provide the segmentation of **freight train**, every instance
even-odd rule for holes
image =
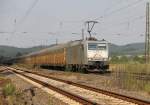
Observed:
[[[16,59],[17,62],[27,64],[31,64],[35,66],[47,67],[56,69],[57,68],[61,69],[61,70],[80,71],[97,70],[102,71],[106,71],[109,67],[108,58],[109,60],[109,53],[108,42],[104,40],[77,40],[75,41],[71,41],[67,43],[62,44],[58,44],[40,51],[28,54],[29,55],[22,56]]]

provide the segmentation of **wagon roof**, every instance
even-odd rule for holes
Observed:
[[[85,41],[86,41],[88,40],[74,40],[76,41],[72,41],[65,43],[55,45],[51,45],[51,46],[42,50],[34,52],[31,53],[20,57],[20,58],[25,57],[38,55],[44,53],[48,53],[46,52],[52,51],[58,49],[64,48],[70,46],[76,45]],[[103,40],[98,40],[98,42],[103,43],[107,43],[107,41]],[[94,42],[96,41],[87,41],[89,42]]]

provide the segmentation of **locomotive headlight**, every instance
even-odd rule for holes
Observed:
[[[92,58],[88,58],[88,60],[92,60]]]
[[[107,61],[107,58],[103,58],[104,61]]]

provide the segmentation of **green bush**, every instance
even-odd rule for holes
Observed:
[[[144,64],[145,63],[144,58],[145,57],[141,57],[137,55],[136,56],[132,56],[128,57],[128,56],[123,55],[121,56],[112,56],[110,60],[111,63],[114,64],[123,64],[121,63],[128,64],[132,64],[130,63],[134,64],[132,63]]]
[[[3,89],[3,93],[5,96],[9,96],[14,94],[16,89],[14,85],[11,83],[9,83],[5,85]]]
[[[150,95],[150,83],[147,83],[145,86],[145,91],[147,91]]]

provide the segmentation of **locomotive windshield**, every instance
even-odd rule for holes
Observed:
[[[88,50],[106,50],[106,44],[104,43],[88,43]]]
[[[88,50],[96,50],[97,46],[97,44],[95,43],[89,43],[88,46]]]

